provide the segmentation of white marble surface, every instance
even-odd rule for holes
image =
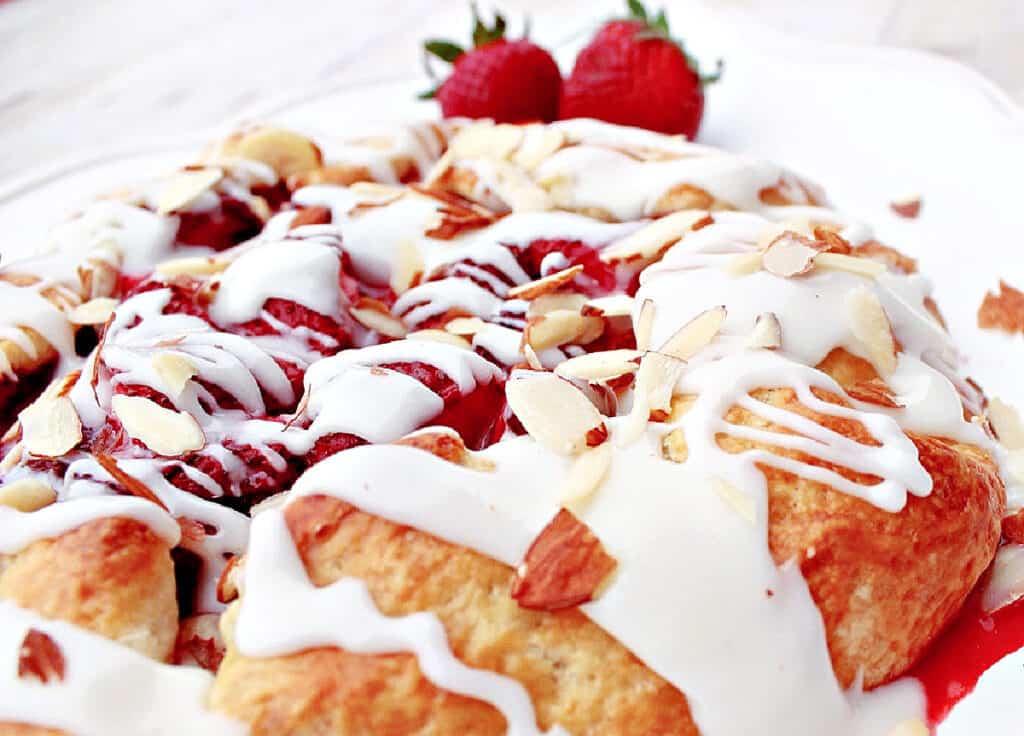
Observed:
[[[285,3],[262,0],[0,0],[0,180],[105,145],[166,138],[206,128],[255,108],[266,97],[306,87],[421,76],[420,42],[426,35],[466,36],[469,4],[460,0],[291,0]],[[1018,101],[1024,101],[1024,4],[1018,0],[977,0],[968,4],[941,0],[863,0],[857,3],[809,3],[798,0],[714,0],[726,12],[749,12],[765,25],[812,38],[849,42],[914,46],[943,53],[975,66],[1001,85]],[[578,0],[503,0],[499,4],[513,15],[533,14],[536,38],[554,42],[600,18],[619,3]],[[675,32],[686,37],[685,25],[676,21]]]

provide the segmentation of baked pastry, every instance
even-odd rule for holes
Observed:
[[[867,228],[828,208],[819,188],[773,165],[633,129],[574,120],[554,125],[419,127],[435,136],[410,166],[388,145],[390,168],[329,170],[319,146],[294,134],[259,128],[228,138],[207,156],[254,155],[284,181],[253,238],[213,245],[201,256],[168,251],[151,271],[120,283],[119,302],[89,357],[24,410],[4,440],[0,508],[0,613],[18,704],[0,704],[0,724],[10,732],[135,732],[137,723],[102,680],[108,666],[124,666],[160,695],[145,724],[155,731],[289,733],[884,734],[926,728],[923,690],[907,673],[957,613],[996,554],[1006,502],[1003,460],[980,389],[961,375],[957,356],[915,263],[872,239]],[[88,690],[105,698],[78,722],[72,705]]]

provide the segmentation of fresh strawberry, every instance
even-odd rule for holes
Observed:
[[[594,118],[614,123],[635,126],[670,134],[683,134],[692,140],[698,131],[704,107],[703,85],[718,80],[722,62],[714,75],[702,76],[696,61],[687,55],[681,42],[670,37],[664,10],[651,18],[639,0],[629,0],[630,17],[608,22],[579,54],[570,77],[564,82],[559,118]]]
[[[425,45],[428,60],[431,55],[453,64],[452,73],[440,86],[420,97],[438,99],[445,117],[491,118],[498,122],[553,121],[557,116],[562,79],[556,63],[548,52],[526,39],[510,40],[505,39],[506,20],[496,13],[494,27],[486,27],[473,6],[473,48],[467,51],[450,41],[430,40]],[[428,73],[433,75],[428,63]]]

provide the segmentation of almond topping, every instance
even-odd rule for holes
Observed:
[[[642,352],[650,349],[655,313],[655,303],[650,299],[645,299],[641,305],[640,311],[637,318],[635,329],[635,342],[638,350]]]
[[[931,732],[923,721],[916,719],[907,720],[899,723],[887,736],[928,736]]]
[[[763,255],[761,251],[746,253],[733,256],[724,264],[724,270],[731,275],[738,277],[751,274],[761,270],[763,265]]]
[[[583,379],[589,381],[601,381],[637,371],[639,367],[640,351],[625,349],[620,349],[584,354],[564,361],[555,368],[555,373],[562,376]]]
[[[551,155],[563,147],[566,142],[565,134],[561,130],[544,125],[532,125],[524,127],[524,135],[521,143],[517,150],[512,154],[512,161],[527,170],[532,171]]]
[[[574,459],[569,471],[562,484],[559,496],[560,503],[565,506],[578,507],[586,502],[600,487],[604,481],[611,466],[613,452],[611,443],[605,442],[583,452]]]
[[[788,278],[805,274],[813,268],[816,256],[821,252],[821,244],[790,231],[786,231],[770,242],[763,254],[762,263],[765,270],[775,275]]]
[[[154,269],[157,274],[166,278],[177,276],[192,276],[201,277],[215,275],[225,270],[229,264],[228,260],[215,257],[187,257],[167,261],[157,264]]]
[[[1000,293],[987,292],[977,313],[977,325],[983,329],[1000,329],[1009,333],[1024,332],[1024,293],[1001,280],[999,281]]]
[[[766,312],[757,316],[754,328],[747,341],[747,346],[753,348],[774,350],[780,348],[782,343],[782,332],[780,323],[776,315],[771,312]]]
[[[710,481],[713,489],[728,505],[746,521],[753,526],[756,522],[756,510],[752,499],[729,482],[717,476],[711,476]]]
[[[885,382],[878,378],[874,378],[857,382],[847,387],[846,392],[852,399],[888,408],[904,408],[904,404],[898,400],[894,392]]]
[[[895,371],[897,364],[897,348],[890,322],[880,301],[873,291],[862,286],[850,291],[847,297],[847,311],[853,334],[867,350],[869,358],[883,377],[887,377]]]
[[[541,373],[524,377],[514,377],[506,383],[506,395],[510,407],[525,429],[538,443],[551,450],[561,454],[572,455],[584,449],[594,437],[591,432],[596,429],[604,429],[603,417],[585,395],[571,384],[554,374]]]
[[[24,449],[33,455],[45,457],[60,457],[69,452],[82,441],[82,425],[74,405],[70,399],[64,396],[57,397],[42,397],[19,414],[19,420],[22,430],[22,442]]]
[[[238,555],[233,555],[228,560],[222,570],[217,582],[216,591],[216,596],[218,601],[223,604],[227,604],[235,600],[239,594],[239,582],[241,579],[240,571],[242,558]]]
[[[414,433],[398,440],[393,444],[411,447],[426,451],[446,461],[474,470],[485,472],[492,472],[495,468],[494,463],[488,459],[475,454],[468,450],[460,436],[454,431],[426,431]]]
[[[169,510],[162,500],[140,480],[121,469],[113,457],[105,454],[95,454],[95,460],[110,476],[114,481],[120,485],[130,494],[147,500],[159,506],[165,510]]]
[[[570,282],[583,271],[583,265],[575,265],[541,278],[509,289],[507,299],[523,299],[530,300],[555,291]]]
[[[115,394],[111,400],[111,407],[128,435],[133,439],[137,440],[157,454],[170,457],[174,457],[202,449],[205,444],[205,437],[194,417],[186,412],[178,412],[167,409],[144,397]]]
[[[190,380],[198,373],[198,369],[190,359],[179,353],[164,351],[152,354],[151,365],[172,398],[180,397]]]
[[[531,300],[527,310],[527,317],[543,315],[556,310],[567,310],[580,313],[586,303],[586,298],[583,294],[564,292],[543,294]]]
[[[601,318],[585,317],[578,312],[566,310],[555,310],[544,315],[530,318],[524,333],[524,342],[530,345],[537,352],[569,343],[584,345],[600,337],[604,329],[604,322]]]
[[[356,305],[349,308],[349,313],[355,320],[368,329],[373,330],[384,336],[395,338],[402,338],[407,334],[408,330],[402,320],[392,314],[382,305],[373,300],[361,298]]]
[[[641,360],[636,381],[636,392],[644,392],[648,411],[668,411],[671,406],[671,400],[675,387],[682,375],[686,365],[685,360],[660,352],[648,351]]]
[[[534,610],[555,611],[574,607],[594,599],[615,570],[617,563],[605,550],[600,541],[587,526],[566,509],[562,509],[540,533],[527,551],[523,562],[517,570],[511,594],[521,607]]]
[[[919,216],[922,205],[922,199],[918,196],[912,196],[910,197],[905,197],[890,203],[891,210],[901,217],[908,219],[915,219]]]
[[[400,295],[412,288],[422,276],[424,268],[424,264],[421,256],[413,241],[409,240],[404,240],[399,243],[390,279],[390,286],[396,295]]]
[[[659,351],[682,360],[688,360],[712,342],[718,334],[727,316],[727,312],[725,306],[719,306],[707,310],[698,315],[684,325],[662,345]]]
[[[656,220],[603,249],[600,254],[600,259],[606,263],[639,261],[645,262],[658,258],[673,245],[694,230],[694,226],[703,221],[708,215],[707,211],[695,210],[685,210],[667,215]]]
[[[18,671],[18,677],[23,679],[32,678],[36,679],[43,684],[47,684],[51,681],[63,681],[65,674],[65,661],[59,645],[46,633],[31,627],[26,633],[19,650]]]
[[[118,300],[108,297],[95,298],[76,307],[69,314],[69,321],[76,325],[104,325],[118,304]]]
[[[469,125],[462,129],[451,142],[450,149],[455,157],[462,158],[507,159],[518,149],[523,140],[524,132],[522,126],[507,124],[496,125],[489,121]]]
[[[529,344],[524,342],[521,347],[522,352],[528,367],[536,371],[544,371],[544,366],[536,352]]]
[[[1018,412],[1015,408],[998,398],[991,398],[987,408],[987,416],[1000,442],[1009,450],[1015,450],[1024,449],[1024,425]]]
[[[185,170],[177,173],[164,183],[157,198],[157,214],[164,215],[186,208],[214,186],[223,178],[223,171],[218,168],[203,168],[192,170]]]
[[[454,334],[445,330],[437,329],[424,329],[408,333],[405,337],[410,340],[419,340],[446,343],[464,349],[472,349],[471,343],[463,337]]]
[[[291,131],[269,127],[260,127],[243,134],[231,147],[234,154],[246,159],[259,161],[268,165],[282,178],[319,168],[322,162],[322,156],[316,145],[307,138]]]
[[[822,252],[815,257],[814,262],[817,267],[830,270],[843,271],[871,278],[876,278],[886,272],[886,266],[882,263],[869,259],[829,252]]]
[[[446,323],[444,327],[445,331],[458,336],[470,337],[486,328],[487,323],[477,317],[456,317]]]
[[[0,506],[5,506],[25,513],[32,512],[56,502],[57,494],[49,485],[33,478],[23,478],[0,486]]]
[[[1017,544],[1007,544],[1000,548],[993,563],[991,577],[983,592],[982,603],[984,611],[991,613],[1011,604],[1024,597],[1024,546]]]
[[[582,308],[583,314],[610,318],[631,316],[635,307],[635,299],[623,293],[609,296],[587,300]]]

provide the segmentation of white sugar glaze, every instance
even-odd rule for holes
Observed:
[[[31,339],[21,328],[29,328],[45,338],[65,360],[74,355],[74,341],[70,325],[65,316],[56,306],[38,292],[39,285],[20,287],[0,280],[0,340],[9,340],[31,358],[36,358],[38,353]],[[17,377],[8,370],[4,371],[6,377],[16,381]]]
[[[203,707],[213,676],[200,668],[174,666],[156,662],[128,648],[64,622],[50,620],[0,600],[0,661],[5,663],[0,673],[0,722],[37,724],[82,736],[171,736],[175,734],[202,736],[241,736],[249,732],[246,726]],[[61,681],[53,679],[44,684],[30,677],[17,677],[17,664],[24,638],[31,628],[43,632],[59,647],[65,663],[65,678]]]

